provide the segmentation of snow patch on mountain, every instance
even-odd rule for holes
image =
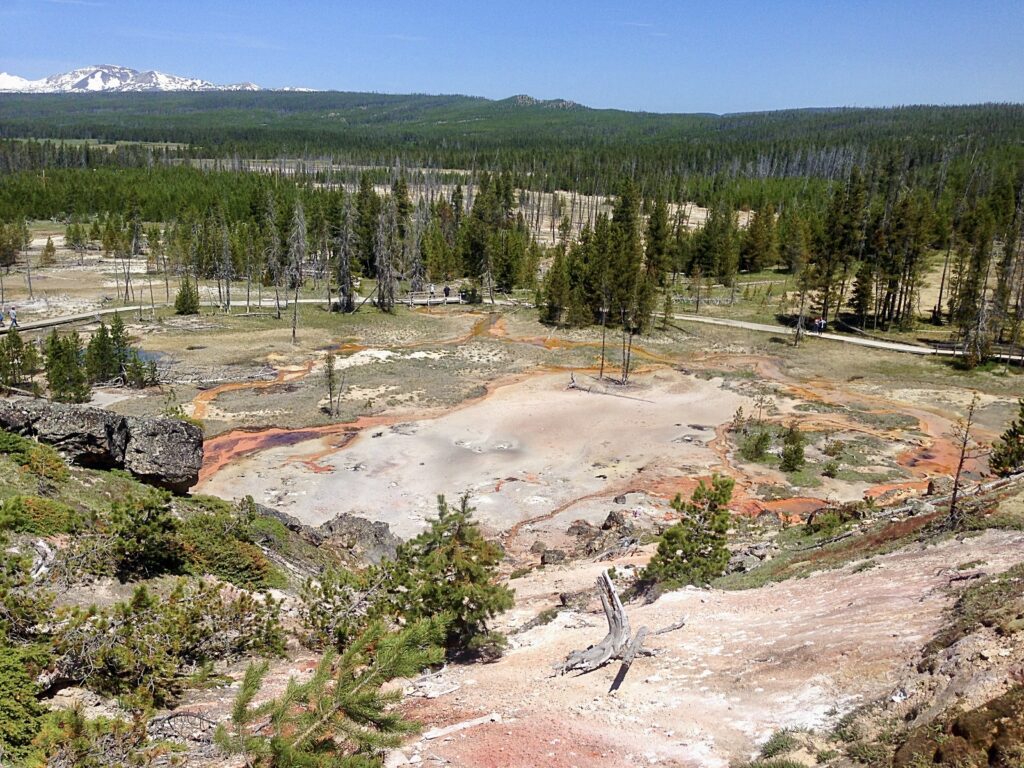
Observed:
[[[56,74],[37,80],[31,80],[7,73],[0,73],[0,92],[33,93],[84,93],[107,92],[157,92],[254,91],[263,90],[258,84],[248,82],[226,85],[218,85],[202,79],[183,77],[152,70],[140,71],[124,67],[109,65],[98,65]]]

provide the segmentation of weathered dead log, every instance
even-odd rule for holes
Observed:
[[[600,642],[584,650],[571,652],[564,662],[554,665],[561,674],[577,670],[582,674],[594,670],[614,659],[620,659],[622,663],[609,691],[613,692],[620,686],[637,655],[654,655],[654,651],[643,648],[644,640],[650,635],[658,635],[673,631],[685,625],[685,618],[653,633],[645,626],[641,627],[633,637],[628,619],[607,570],[597,579],[598,594],[609,625],[608,633]]]
[[[631,630],[627,617],[606,569],[597,580],[597,589],[609,627],[608,633],[600,642],[584,650],[571,652],[564,662],[556,666],[562,674],[575,670],[589,672],[603,665],[613,658],[620,658],[631,639]]]

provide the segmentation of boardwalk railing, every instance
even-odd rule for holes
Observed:
[[[444,296],[443,290],[432,293],[428,291],[408,292],[401,298],[400,303],[411,306],[416,305],[426,305],[431,306],[435,305],[462,304],[464,302],[459,292],[453,290],[448,297]]]

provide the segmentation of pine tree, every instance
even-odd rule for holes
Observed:
[[[48,266],[53,265],[56,261],[56,249],[51,236],[47,238],[45,245],[41,253],[40,260],[40,266]]]
[[[82,363],[82,345],[77,333],[62,337],[54,330],[47,338],[44,349],[46,375],[52,399],[61,402],[79,403],[88,401],[91,396],[85,369]]]
[[[401,244],[398,238],[398,227],[397,210],[394,199],[390,197],[385,200],[381,209],[373,243],[374,271],[377,277],[377,307],[383,311],[390,313],[394,311],[397,280],[395,262],[401,250]]]
[[[0,388],[10,389],[21,386],[39,370],[39,355],[34,345],[25,343],[16,328],[11,328],[0,342]]]
[[[85,355],[85,364],[88,380],[92,383],[96,383],[112,381],[119,376],[121,372],[107,326],[101,322],[99,329],[94,333],[87,345]]]
[[[337,258],[336,263],[337,280],[340,299],[340,310],[344,313],[354,312],[356,308],[353,278],[353,260],[357,255],[357,248],[358,244],[355,219],[355,214],[350,197],[345,197],[338,218],[334,240],[334,245]]]
[[[503,645],[505,639],[487,629],[487,620],[513,606],[513,592],[497,582],[497,568],[504,554],[497,544],[483,538],[466,494],[461,497],[458,509],[449,507],[443,495],[438,497],[438,518],[432,521],[430,529],[400,547],[393,571],[392,597],[395,614],[410,619],[427,618],[443,614],[449,617],[445,642],[450,655],[496,653]]]
[[[545,277],[544,288],[544,300],[541,310],[543,321],[550,324],[558,324],[561,320],[563,312],[570,302],[570,294],[568,270],[566,258],[560,251],[556,256]]]
[[[124,322],[119,312],[115,312],[112,319],[110,327],[110,339],[116,363],[120,371],[123,372],[130,358],[132,351],[130,342]]]
[[[1024,469],[1024,397],[1019,402],[1019,413],[1017,418],[1011,422],[999,439],[993,446],[989,459],[989,466],[991,471],[1000,476],[1007,476]]]
[[[124,372],[125,382],[129,387],[139,389],[147,387],[157,382],[152,380],[151,373],[149,369],[136,350],[132,350],[129,356],[128,362],[124,368]]]
[[[327,389],[328,397],[328,414],[332,417],[336,415],[337,410],[336,399],[338,386],[336,366],[336,358],[333,351],[328,350],[325,357],[324,364],[324,381]]]
[[[669,588],[690,584],[701,586],[724,572],[729,560],[729,550],[725,547],[730,518],[727,506],[733,493],[734,481],[731,477],[713,475],[710,487],[701,480],[688,502],[684,502],[678,493],[671,505],[682,517],[680,522],[670,527],[662,534],[655,554],[641,575],[641,583],[646,585],[663,584]]]
[[[669,238],[670,232],[668,220],[668,210],[664,196],[658,195],[648,221],[645,254],[645,267],[649,278],[659,285],[664,285],[665,276],[669,268]]]
[[[400,687],[383,692],[381,686],[397,678],[409,678],[442,661],[444,652],[437,645],[444,633],[444,620],[436,616],[417,620],[397,632],[388,632],[383,622],[372,623],[341,654],[328,650],[309,679],[299,684],[293,677],[282,695],[257,706],[252,706],[268,671],[267,662],[249,665],[232,710],[230,726],[218,726],[214,742],[228,755],[243,755],[249,768],[368,768],[379,763],[381,750],[399,745],[405,736],[416,731],[419,726],[405,719],[395,707],[402,697]]]
[[[794,423],[789,426],[783,438],[783,446],[780,467],[784,472],[794,472],[803,467],[805,460],[804,452],[805,440],[803,434]]]
[[[175,299],[175,310],[177,315],[194,315],[199,313],[200,305],[198,290],[187,274],[184,275]]]

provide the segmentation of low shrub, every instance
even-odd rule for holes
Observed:
[[[84,516],[76,510],[58,501],[34,496],[15,496],[0,502],[0,530],[44,536],[77,532],[85,526],[86,521]]]
[[[197,575],[211,574],[239,586],[252,589],[261,589],[280,585],[281,577],[261,549],[252,540],[251,524],[232,512],[216,512],[191,515],[179,525],[178,534],[188,569]]]
[[[367,626],[372,613],[377,611],[379,602],[383,597],[387,572],[373,569],[360,573],[339,568],[326,568],[319,578],[307,580],[300,591],[301,602],[300,615],[307,633],[303,639],[304,644],[312,648],[323,648],[333,646],[341,650]]]
[[[39,624],[48,616],[55,597],[51,592],[39,586],[33,579],[31,573],[32,558],[27,554],[9,551],[6,536],[0,532],[0,643],[11,641],[30,641],[35,638]]]
[[[183,564],[184,554],[177,535],[179,523],[173,515],[170,505],[170,495],[164,492],[153,492],[141,498],[132,498],[112,504],[110,532],[112,536],[116,575],[123,582],[139,578],[148,578],[170,572],[178,572]]]
[[[11,646],[0,640],[0,753],[5,765],[21,764],[33,753],[32,745],[40,729],[46,709],[38,701],[38,687],[34,678],[47,665],[47,652],[39,646]]]
[[[791,752],[799,746],[799,741],[795,735],[789,729],[783,729],[773,733],[766,742],[762,745],[760,753],[762,758],[773,758]]]
[[[762,429],[750,434],[743,439],[740,446],[740,453],[743,459],[750,461],[757,461],[763,459],[771,443],[771,436],[768,431]]]
[[[804,526],[809,533],[831,535],[838,531],[843,525],[845,521],[839,512],[835,510],[828,510],[811,515]]]
[[[233,596],[218,585],[194,579],[180,579],[168,595],[160,595],[140,586],[130,600],[106,609],[71,609],[62,615],[54,640],[58,674],[103,694],[121,696],[128,707],[141,709],[171,704],[187,686],[208,675],[210,663],[255,654],[278,654],[283,651],[284,639],[279,618],[279,605],[268,597],[257,597],[245,591]]]
[[[0,455],[5,455],[34,475],[55,482],[61,482],[67,480],[69,476],[68,468],[62,457],[52,448],[27,438],[6,431],[0,430]]]

